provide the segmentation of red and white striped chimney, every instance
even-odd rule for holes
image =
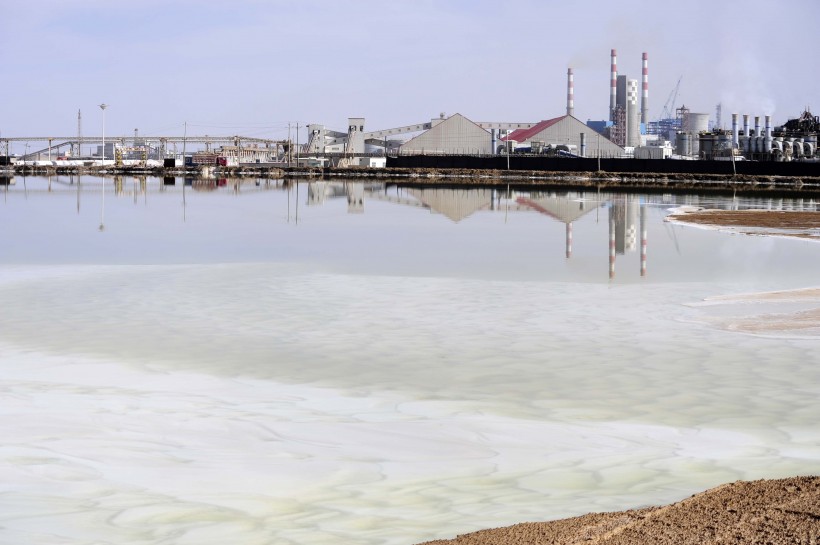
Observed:
[[[645,51],[642,56],[642,89],[641,112],[641,123],[648,124],[648,55]]]
[[[572,68],[568,68],[567,75],[567,97],[566,114],[569,116],[574,116],[574,79],[573,72]]]
[[[610,121],[615,121],[614,116],[616,105],[617,79],[617,60],[616,49],[611,49],[611,72],[610,95]]]

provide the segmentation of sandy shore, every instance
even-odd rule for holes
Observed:
[[[426,545],[560,545],[589,544],[600,545],[699,544],[774,545],[789,544],[814,545],[820,542],[820,476],[746,482],[740,481],[711,489],[674,504],[612,513],[596,513],[558,521],[526,523],[462,535],[452,540],[429,541]]]
[[[745,234],[785,236],[820,240],[820,212],[789,211],[749,210],[734,211],[701,209],[684,207],[675,211],[668,217],[669,221],[707,226]]]

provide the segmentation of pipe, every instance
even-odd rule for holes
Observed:
[[[610,96],[610,121],[615,121],[616,96],[617,78],[617,60],[616,49],[611,49],[611,73]]]
[[[582,157],[586,157],[586,151],[587,147],[586,140],[586,136],[584,132],[580,133],[580,156]]]
[[[648,123],[648,55],[645,51],[642,55],[642,88],[641,111],[641,118],[640,122],[644,124]]]
[[[574,116],[574,84],[573,69],[568,67],[567,76],[567,101],[566,112],[568,116]]]
[[[739,143],[738,113],[732,113],[732,144],[733,148],[737,147]]]
[[[491,129],[491,154],[495,155],[496,153],[497,155],[497,133],[496,129]]]

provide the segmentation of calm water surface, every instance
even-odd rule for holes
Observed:
[[[669,209],[680,206],[817,210],[815,201],[681,196],[396,188],[382,183],[223,181],[189,184],[179,178],[18,177],[0,188],[0,407],[0,543],[156,543],[409,544],[483,528],[678,500],[727,481],[820,472],[820,361],[817,328],[798,328],[793,315],[820,307],[816,288],[820,245],[810,241],[736,235],[664,222]]]

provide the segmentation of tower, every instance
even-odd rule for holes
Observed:
[[[645,51],[642,55],[642,87],[641,110],[641,115],[640,122],[645,125],[649,121],[648,116],[648,55]]]

